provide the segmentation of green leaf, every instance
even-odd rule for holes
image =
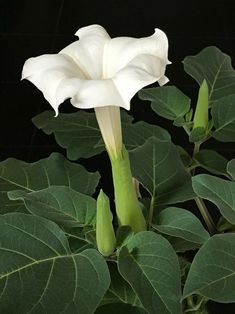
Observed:
[[[60,113],[58,117],[54,118],[54,112],[50,111],[46,111],[34,117],[33,121],[36,126],[47,134],[54,134],[56,140],[59,145],[67,150],[67,155],[69,159],[76,160],[81,157],[87,158],[100,153],[105,150],[105,148],[96,119],[95,114],[82,111],[70,114],[62,114]],[[121,111],[121,115],[123,136],[123,142],[128,150],[134,149],[145,142],[148,137],[155,136],[161,140],[170,139],[170,136],[168,132],[159,126],[151,125],[144,122],[139,122],[132,124],[133,118],[124,111]]]
[[[67,313],[74,314],[79,313],[90,314],[95,310],[102,299],[109,286],[110,280],[108,269],[104,260],[96,250],[90,249],[84,251],[78,254],[72,254],[69,248],[67,239],[61,229],[54,223],[40,217],[18,213],[4,215],[0,217],[0,244],[1,257],[0,268],[0,312],[16,314],[21,313]]]
[[[235,224],[235,182],[228,181],[223,179],[212,176],[211,175],[201,174],[193,177],[193,188],[196,194],[200,197],[209,200],[217,206],[221,213],[227,220],[233,224]]]
[[[138,296],[145,309],[151,314],[161,313],[162,314],[169,314],[171,313],[178,314],[182,313],[180,301],[181,295],[180,270],[177,256],[168,241],[161,236],[149,231],[137,233],[128,243],[127,246],[122,248],[119,253],[118,260],[118,267],[121,274],[130,284]]]
[[[219,99],[227,95],[235,94],[235,72],[231,65],[231,58],[226,54],[221,52],[217,47],[212,46],[204,49],[201,52],[194,56],[190,56],[186,57],[183,61],[184,66],[184,70],[197,81],[200,86],[205,78],[209,88],[209,101],[213,103]]]
[[[28,163],[12,158],[7,159],[4,161],[0,162],[0,187],[1,191],[8,191],[21,189],[30,192],[39,190],[52,186],[50,185],[68,186],[77,191],[86,194],[93,194],[100,178],[98,172],[94,173],[90,173],[85,170],[85,168],[80,165],[67,161],[61,154],[53,153],[49,157],[33,163]]]
[[[133,176],[146,188],[151,195],[153,200],[153,203],[158,205],[163,204],[171,204],[191,199],[195,197],[191,184],[191,176],[186,170],[182,162],[178,151],[175,145],[169,141],[160,141],[155,138],[150,138],[145,144],[130,152],[130,158]]]
[[[56,118],[53,111],[46,111],[33,118],[33,122],[37,128],[42,129],[46,134],[50,134],[54,133],[56,141],[59,145],[67,150],[67,154],[68,158],[72,160],[76,160],[81,157],[85,157],[87,158],[92,156],[98,154],[104,150],[104,146],[97,146],[101,138],[101,134],[98,125],[95,114],[83,111],[79,111],[75,113],[67,114],[60,113]]]
[[[195,165],[201,167],[214,174],[227,176],[226,165],[227,167],[227,159],[215,151],[206,149],[202,150],[200,150],[194,157],[195,160],[197,164]]]
[[[174,237],[165,235],[164,237],[169,241],[173,248],[174,248],[175,252],[179,253],[183,253],[189,251],[195,250],[201,247],[201,244],[184,240],[184,239],[178,237]]]
[[[145,122],[141,121],[133,124],[127,123],[122,123],[123,137],[123,143],[124,143],[127,150],[130,151],[137,148],[145,143],[150,137],[154,137],[160,141],[169,141],[171,138],[170,134],[164,129],[158,126],[149,124]]]
[[[118,228],[116,232],[116,246],[117,248],[121,248],[123,246],[127,244],[127,243],[134,234],[130,226],[125,225],[118,227]]]
[[[4,161],[0,162],[0,190],[5,192],[20,189],[26,192],[33,192],[44,189],[53,185],[62,186],[68,186],[79,192],[90,195],[94,193],[100,177],[99,172],[89,173],[83,166],[67,161],[62,155],[57,153],[53,153],[49,157],[33,163],[28,163],[12,158],[7,159]],[[4,206],[0,212],[4,213],[8,211],[23,211],[23,203],[7,200],[7,197],[3,195]]]
[[[134,306],[132,306],[128,304],[117,303],[113,303],[111,304],[107,304],[100,307],[96,310],[95,314],[111,314],[109,313],[116,314],[121,314],[119,313],[128,314],[147,314],[147,313],[144,309]]]
[[[199,219],[193,214],[189,211],[181,208],[175,207],[169,207],[160,212],[160,213],[157,217],[157,223],[153,225],[154,229],[164,234],[172,236],[181,238],[187,241],[192,242],[199,244],[202,244],[208,240],[210,236],[208,232],[204,228]]]
[[[91,225],[95,223],[96,209],[96,201],[91,197],[73,190],[71,188],[64,186],[51,186],[51,187],[38,191],[29,193],[22,191],[16,191],[8,192],[8,195],[11,200],[15,200],[22,199],[24,202],[26,207],[30,213],[49,219],[64,227],[83,227],[87,225]]]
[[[235,179],[235,158],[231,160],[230,160],[227,165],[227,171],[234,181]]]
[[[1,192],[0,190],[0,214],[4,214],[10,212],[22,212],[26,213],[28,212],[25,206],[22,201],[10,201],[8,197],[7,192]]]
[[[102,301],[101,305],[112,303],[122,303],[129,304],[134,306],[138,306],[142,307],[142,306],[137,296],[127,281],[125,281],[118,271],[117,267],[117,263],[112,262],[108,264],[111,278],[111,284]]]
[[[179,117],[183,117],[190,109],[190,99],[177,88],[174,86],[164,86],[162,87],[143,89],[138,93],[139,97],[143,100],[147,100],[151,101],[151,106],[154,111],[159,115],[167,119],[174,120]]]
[[[218,302],[228,303],[235,302],[235,262],[234,264],[235,256],[235,234],[223,234],[221,235],[216,235],[209,239],[198,252],[195,257],[189,272],[184,289],[184,298],[192,294],[197,294]]]
[[[216,140],[224,142],[235,142],[235,95],[228,95],[218,100],[218,102],[213,105],[211,113],[214,127],[215,129],[212,133],[212,135]]]

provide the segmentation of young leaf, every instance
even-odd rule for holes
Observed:
[[[175,145],[169,141],[160,141],[155,138],[150,138],[145,144],[130,152],[130,158],[133,176],[145,187],[152,196],[154,203],[161,204],[171,204],[191,199],[195,197],[191,184],[191,176],[186,170],[182,162],[178,151]]]
[[[175,237],[179,237],[187,241],[199,244],[202,244],[208,240],[210,236],[208,232],[204,228],[199,219],[189,211],[181,208],[173,207],[169,207],[160,212],[160,213],[157,217],[157,223],[152,226],[159,232]]]
[[[159,115],[167,119],[174,120],[185,115],[190,109],[190,99],[177,88],[174,86],[164,86],[162,87],[143,89],[138,93],[140,99],[147,100],[151,101],[151,106],[154,111]]]
[[[235,302],[235,262],[234,264],[235,256],[235,234],[223,234],[219,235],[216,235],[209,239],[202,247],[195,256],[186,281],[183,294],[185,298],[193,294],[197,294],[218,302],[225,302],[223,303]]]
[[[231,182],[226,180],[209,175],[203,174],[196,176],[192,178],[193,182],[193,188],[196,194],[201,197],[210,201],[216,205],[222,214],[227,220],[233,224],[235,224],[235,182]]]
[[[211,113],[214,127],[216,129],[212,132],[212,136],[219,141],[224,142],[235,142],[235,95],[228,95],[220,99],[213,105]]]
[[[0,268],[0,313],[19,313],[66,313],[75,314],[79,312],[86,314],[93,313],[99,304],[110,284],[110,279],[107,265],[99,253],[93,249],[89,249],[77,254],[72,254],[69,248],[67,238],[59,227],[52,222],[40,217],[18,213],[14,213],[4,215],[0,217],[0,244],[1,259]]]
[[[203,149],[198,152],[194,157],[195,161],[196,159],[197,165],[195,166],[199,166],[214,174],[227,176],[226,165],[227,167],[227,159],[215,151],[206,149]]]
[[[138,296],[145,309],[151,314],[161,313],[162,314],[168,314],[172,313],[177,314],[182,314],[180,301],[181,295],[180,270],[177,256],[168,241],[161,236],[149,231],[138,233],[128,242],[128,244],[120,250],[118,258],[118,267],[121,274],[130,284]]]
[[[64,227],[83,227],[87,225],[91,225],[95,223],[96,207],[96,201],[91,197],[73,190],[71,188],[64,186],[49,186],[51,187],[38,191],[29,193],[22,191],[16,191],[8,192],[9,198],[12,200],[22,199],[24,202],[26,207],[30,213],[49,219]]]
[[[231,160],[230,160],[227,165],[227,171],[234,181],[235,179],[235,158]]]
[[[209,101],[213,103],[219,99],[227,95],[235,94],[235,72],[231,65],[231,58],[226,54],[221,52],[217,47],[212,46],[204,49],[201,52],[194,56],[190,56],[186,57],[183,61],[184,66],[184,70],[197,81],[200,86],[205,78],[207,82],[209,89]]]

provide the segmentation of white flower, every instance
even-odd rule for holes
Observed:
[[[59,105],[66,99],[71,98],[71,102],[73,106],[84,109],[91,108],[95,108],[97,118],[106,146],[105,133],[108,138],[113,130],[119,134],[111,136],[117,145],[116,141],[120,142],[121,138],[121,127],[117,127],[109,126],[109,133],[102,129],[102,120],[105,122],[108,116],[119,116],[119,108],[112,110],[111,107],[122,107],[129,110],[131,98],[142,88],[157,81],[161,85],[169,81],[164,75],[166,65],[170,63],[167,58],[168,50],[168,41],[166,35],[160,29],[155,29],[155,33],[151,36],[138,39],[127,37],[119,37],[111,39],[105,29],[98,25],[91,25],[80,29],[76,33],[79,39],[62,50],[57,54],[47,54],[37,57],[29,59],[25,62],[22,75],[22,79],[27,79],[33,83],[36,87],[42,91],[44,96],[54,109],[57,116]],[[98,116],[105,116],[107,117],[99,119]]]

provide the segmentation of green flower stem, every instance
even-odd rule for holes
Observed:
[[[146,224],[137,196],[134,186],[132,178],[128,153],[123,145],[122,151],[117,158],[110,158],[112,167],[113,182],[114,186],[115,199],[116,211],[119,223],[121,226],[126,225],[130,226],[134,232],[137,232],[146,230]]]

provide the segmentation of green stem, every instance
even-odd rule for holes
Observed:
[[[150,230],[152,222],[154,209],[154,198],[152,197],[149,209],[148,222],[148,230]]]
[[[121,153],[117,158],[110,158],[112,167],[113,181],[114,185],[115,201],[116,209],[118,220],[120,225],[129,225],[135,233],[136,232],[146,230],[146,223],[137,197],[132,178],[128,153],[124,146]]]
[[[215,234],[217,231],[216,227],[210,214],[204,202],[200,197],[196,197],[195,200],[195,201],[200,212],[205,222],[210,233],[211,234]],[[197,154],[200,150],[201,143],[199,142],[194,144],[193,157]],[[195,171],[195,167],[192,171],[192,175],[194,175]]]
[[[204,202],[200,197],[196,197],[195,200],[195,201],[202,216],[205,222],[210,233],[211,234],[215,234],[217,232],[216,227],[210,215]]]

